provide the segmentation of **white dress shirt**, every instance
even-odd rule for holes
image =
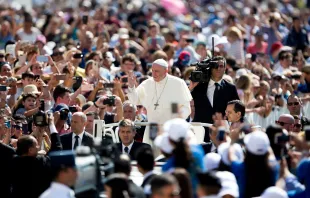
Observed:
[[[207,92],[207,96],[213,108],[214,104],[213,106],[213,100],[214,92],[216,87],[215,84],[216,82],[211,79],[210,80],[208,86]],[[222,80],[221,78],[221,80],[217,82],[217,83],[221,84]]]
[[[39,198],[73,198],[75,197],[74,192],[72,189],[65,185],[57,182],[52,182],[50,187],[44,192],[41,194]]]
[[[133,145],[134,141],[129,145],[127,146],[128,148],[128,154],[129,154]],[[126,147],[123,143],[122,146],[122,153],[127,153],[125,151],[125,147]]]
[[[82,139],[85,132],[85,131],[78,135],[79,137],[78,147],[79,146],[83,145],[82,144]],[[74,149],[74,145],[76,140],[75,139],[76,134],[74,132],[72,135],[72,149]]]

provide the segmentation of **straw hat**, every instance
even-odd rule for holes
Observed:
[[[30,84],[32,85],[28,85],[24,87],[23,93],[26,94],[32,93],[33,94],[41,94],[41,92],[39,92],[36,86],[37,85]]]

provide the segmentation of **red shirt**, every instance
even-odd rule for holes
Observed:
[[[253,54],[260,53],[265,53],[265,54],[267,53],[268,43],[264,42],[263,43],[263,44],[261,48],[259,50],[257,47],[255,44],[256,43],[250,43],[247,49],[247,53]]]

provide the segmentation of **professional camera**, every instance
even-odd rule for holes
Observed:
[[[113,106],[115,103],[115,96],[108,96],[107,98],[103,100],[103,104],[106,105]]]
[[[210,78],[211,74],[211,69],[217,69],[218,67],[218,62],[216,61],[212,58],[208,58],[193,64],[190,66],[196,66],[196,70],[192,72],[190,76],[190,80],[194,82],[208,82]]]
[[[212,37],[212,56],[211,58],[207,58],[199,62],[190,65],[196,67],[195,71],[192,72],[190,76],[190,80],[193,82],[208,82],[211,76],[211,69],[216,69],[219,67],[218,62],[218,61],[214,59],[214,37]]]
[[[33,122],[35,126],[43,127],[48,126],[47,117],[47,115],[42,111],[38,111],[33,117]]]

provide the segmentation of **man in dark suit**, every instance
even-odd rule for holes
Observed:
[[[289,96],[287,102],[287,107],[291,115],[293,116],[295,115],[299,117],[301,121],[302,128],[307,125],[310,125],[310,120],[306,117],[302,115],[302,102],[300,98],[294,94],[293,94]]]
[[[4,197],[5,198],[9,197],[11,189],[10,181],[9,183],[11,172],[10,165],[13,158],[15,154],[15,150],[9,146],[4,144],[0,142],[0,157],[1,161],[0,166],[0,170],[2,170],[2,173],[0,179],[0,197]]]
[[[75,150],[77,146],[81,146],[82,145],[92,147],[93,145],[93,136],[86,132],[84,130],[87,123],[87,118],[85,114],[81,112],[77,112],[73,114],[71,122],[71,126],[72,132],[67,134],[65,134],[60,137],[63,148],[63,150]]]
[[[225,58],[221,57],[215,57],[214,59],[217,63],[217,67],[212,67],[210,70],[210,79],[207,83],[205,82],[193,83],[191,87],[190,87],[195,106],[195,116],[193,122],[213,123],[212,116],[217,112],[221,113],[224,117],[226,108],[228,102],[234,100],[239,100],[238,94],[235,85],[232,84],[223,79],[224,74],[226,69],[226,62]],[[210,141],[208,133],[209,130],[206,128],[205,142]]]
[[[119,135],[121,142],[122,143],[117,143],[117,147],[120,153],[127,153],[131,158],[131,160],[136,160],[136,155],[138,150],[143,146],[147,147],[147,148],[151,149],[150,145],[147,144],[134,141],[134,138],[136,134],[134,122],[128,119],[123,119],[119,124]]]
[[[14,157],[11,164],[10,181],[12,185],[12,198],[21,198],[25,197],[30,198],[36,198],[49,187],[52,178],[50,164],[50,157],[43,155],[38,155],[39,145],[35,137],[30,135],[26,135],[19,138],[17,144],[17,148],[16,152],[18,156]],[[50,152],[54,151],[58,151],[62,149],[59,136],[54,125],[53,117],[51,115],[49,118],[51,137],[51,147]],[[43,129],[37,129],[43,132]]]
[[[143,182],[141,186],[144,190],[145,193],[148,194],[147,192],[147,188],[144,187],[148,186],[152,178],[156,175],[154,172],[154,164],[155,166],[153,151],[144,147],[141,147],[138,152],[136,157],[137,163],[137,165],[139,172],[143,174]]]
[[[129,178],[131,171],[131,163],[128,154],[121,154],[118,158],[114,159],[114,173],[123,173],[128,177],[129,189],[129,196],[131,197],[140,198],[144,198],[146,197],[144,193],[142,188],[138,186],[130,179]]]

